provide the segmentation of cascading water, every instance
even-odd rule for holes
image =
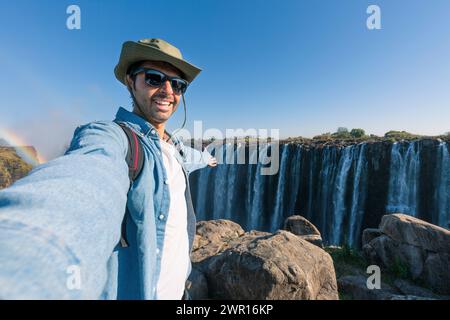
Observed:
[[[260,175],[270,147],[252,148],[246,145],[216,149],[216,155],[222,152],[237,158],[242,151],[247,151],[244,164],[220,164],[215,168],[206,168],[193,173],[190,178],[198,220],[225,218],[238,222],[247,230],[253,229],[272,232],[281,227],[286,217],[295,214],[303,215],[318,227],[326,244],[341,244],[345,242],[353,246],[359,246],[362,230],[368,227],[377,227],[383,214],[395,212],[406,213],[448,228],[450,216],[450,161],[448,143],[435,141],[425,146],[421,141],[393,143],[382,142],[372,143],[364,143],[342,147],[332,146],[314,147],[291,143],[281,145],[278,151],[280,160],[279,170],[274,176]],[[431,184],[424,183],[431,180]]]
[[[277,188],[275,197],[275,206],[273,215],[271,221],[271,226],[270,231],[277,230],[279,222],[283,216],[283,211],[285,191],[285,185],[284,180],[286,176],[286,169],[287,161],[289,154],[288,155],[289,149],[289,144],[285,144],[281,146],[281,158],[278,179],[277,184]]]
[[[436,174],[436,179],[438,187],[436,189],[436,198],[437,206],[436,215],[433,219],[440,225],[445,227],[450,228],[450,159],[448,145],[445,143],[440,143],[438,147],[437,167]]]
[[[331,239],[330,239],[332,244],[338,244],[342,241],[340,239],[343,222],[347,209],[345,202],[346,195],[347,189],[347,182],[349,175],[349,171],[351,167],[354,155],[354,148],[350,146],[344,148],[341,156],[339,162],[337,173],[337,177],[335,185],[336,189],[333,195],[334,214],[332,218],[333,223]]]
[[[348,234],[348,243],[354,247],[358,238],[361,232],[361,225],[363,217],[365,210],[365,201],[367,193],[367,185],[366,181],[367,175],[367,160],[364,153],[366,148],[366,144],[361,144],[357,146],[355,151],[358,153],[355,170],[353,182],[352,198]]]
[[[419,154],[419,145],[417,141],[409,143],[394,143],[392,148],[391,157],[389,191],[389,197],[387,207],[387,211],[392,213],[399,212],[408,214],[413,216],[417,216],[417,201],[418,195],[417,191],[419,180],[420,161]]]

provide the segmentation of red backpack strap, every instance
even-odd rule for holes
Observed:
[[[129,146],[126,157],[126,161],[129,168],[130,188],[132,183],[136,180],[142,170],[143,165],[144,161],[144,155],[142,146],[140,141],[136,133],[123,123],[117,122],[121,127],[125,133],[127,137]]]
[[[136,133],[127,126],[120,122],[115,122],[122,128],[125,133],[127,137],[128,143],[128,149],[126,157],[126,161],[129,169],[130,189],[133,183],[137,178],[142,170],[144,159],[143,147]],[[128,215],[126,211],[121,227],[121,236],[120,243],[121,247],[127,247],[129,246],[126,235],[126,222],[128,218]]]

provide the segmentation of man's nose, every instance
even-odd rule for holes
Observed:
[[[173,90],[171,84],[169,80],[168,80],[166,81],[165,81],[161,87],[162,91],[164,91],[166,94],[171,95],[173,94]]]

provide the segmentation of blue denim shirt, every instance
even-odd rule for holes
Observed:
[[[77,128],[70,146],[65,155],[34,168],[29,175],[0,192],[0,299],[24,298],[53,299],[156,299],[156,286],[160,272],[161,254],[164,249],[164,236],[170,200],[166,173],[162,160],[158,132],[146,120],[120,107],[115,119],[126,124],[138,134],[144,146],[145,160],[141,174],[130,188],[127,164],[125,160],[128,145],[127,138],[120,126],[111,121],[97,121]],[[188,211],[188,221],[189,249],[192,250],[196,220],[192,204],[186,170],[184,170],[187,186],[185,193]],[[128,248],[119,247],[122,220],[127,210],[127,232]],[[183,150],[184,146],[174,137],[174,145]],[[178,155],[179,162],[183,163],[182,157]]]

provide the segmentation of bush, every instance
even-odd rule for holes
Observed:
[[[386,132],[384,136],[386,138],[392,138],[396,140],[409,139],[414,139],[419,137],[420,136],[409,133],[405,131],[398,131],[393,130]]]
[[[328,133],[324,133],[313,137],[314,140],[331,140],[332,138],[332,136],[330,132],[326,132]]]
[[[357,128],[355,128],[350,131],[350,135],[355,138],[360,138],[365,136],[365,131],[363,129]]]
[[[352,137],[348,131],[342,131],[340,132],[336,132],[332,134],[332,137],[338,139],[348,139],[352,138]]]

